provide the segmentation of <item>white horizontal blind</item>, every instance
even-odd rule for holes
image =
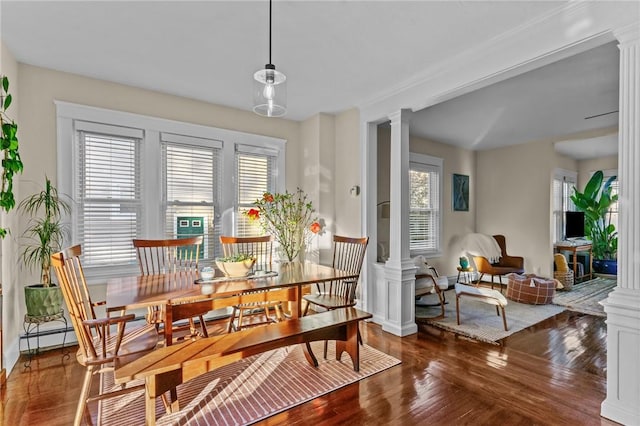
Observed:
[[[571,175],[562,173],[561,171],[556,171],[553,181],[553,213],[554,233],[553,237],[555,242],[563,240],[565,235],[564,231],[565,211],[575,211],[575,207],[570,197],[573,193],[573,188],[576,184],[576,175],[572,173]]]
[[[78,214],[75,223],[75,236],[83,243],[84,266],[124,265],[135,262],[135,253],[131,243],[140,233],[143,210],[141,199],[140,139],[116,134],[104,134],[81,130],[79,134],[76,196]],[[128,134],[124,128],[123,134]]]
[[[216,213],[215,208],[219,205],[220,183],[220,148],[162,142],[162,162],[165,208],[165,233],[168,238],[178,238],[199,235],[204,235],[204,248],[201,254],[203,259],[209,259],[214,257],[219,233],[219,227],[215,218]],[[179,226],[179,218],[201,218],[203,229],[201,234],[192,228]]]
[[[252,236],[258,236],[264,233],[257,221],[251,221],[244,213],[254,206],[256,200],[263,197],[265,192],[275,192],[276,189],[275,168],[277,157],[277,153],[264,150],[248,150],[239,145],[236,149],[236,214],[237,218],[236,225],[236,235],[241,237]]]
[[[440,247],[439,235],[440,217],[440,182],[441,174],[440,167],[429,165],[411,163],[411,168],[409,172],[410,200],[409,225],[410,250],[424,253],[437,251]]]
[[[554,207],[553,212],[554,232],[553,241],[558,242],[564,238],[564,220],[563,197],[563,190],[564,182],[562,178],[554,178],[553,183],[553,205]]]

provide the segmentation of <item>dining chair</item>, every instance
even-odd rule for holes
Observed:
[[[238,254],[249,254],[257,258],[253,269],[267,271],[271,268],[273,245],[273,237],[269,235],[264,236],[250,237],[220,236],[220,240],[224,257],[231,256]],[[228,326],[228,332],[241,329],[249,326],[266,324],[276,322],[283,319],[283,315],[281,307],[281,301],[269,301],[264,301],[233,306],[233,308]],[[270,309],[274,309],[274,316],[270,315]],[[263,317],[256,323],[255,318]]]
[[[152,324],[133,327],[126,324],[135,318],[134,314],[108,318],[97,318],[94,307],[104,303],[93,303],[88,290],[80,258],[82,253],[80,244],[51,255],[51,263],[64,297],[72,324],[78,340],[79,348],[77,354],[77,360],[86,370],[74,421],[74,425],[80,425],[86,411],[88,423],[91,424],[90,414],[86,407],[89,402],[117,396],[127,392],[143,389],[144,385],[133,386],[129,385],[115,391],[104,393],[100,390],[96,396],[90,396],[92,378],[94,374],[112,374],[115,364],[122,365],[154,349],[158,343],[158,332]],[[117,332],[109,329],[116,326]]]
[[[303,315],[307,315],[310,306],[313,305],[329,310],[337,309],[347,307],[352,307],[356,305],[356,291],[367,245],[369,237],[356,238],[334,235],[333,240],[334,245],[332,267],[341,270],[359,275],[357,278],[316,283],[316,293],[308,294],[303,296],[303,300],[307,302]],[[327,349],[327,343],[325,340],[324,353],[326,359]],[[363,343],[359,331],[358,330],[358,342]]]
[[[197,272],[200,253],[203,242],[203,235],[185,238],[169,239],[133,239],[133,245],[136,250],[141,275],[151,275],[168,273],[191,272]],[[146,318],[148,323],[155,325],[158,330],[161,325],[168,326],[164,322],[166,308],[162,305],[149,306]],[[188,318],[191,337],[197,334],[194,318],[198,317],[200,324],[201,333],[204,337],[208,337],[204,316],[208,311],[195,313],[194,317]]]

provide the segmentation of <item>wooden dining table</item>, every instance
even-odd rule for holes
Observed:
[[[269,270],[242,278],[225,278],[220,271],[216,271],[216,277],[211,280],[200,280],[198,272],[180,272],[151,275],[126,276],[109,279],[107,283],[106,302],[106,311],[110,313],[161,305],[180,304],[212,299],[212,310],[234,305],[242,301],[242,295],[262,290],[271,291],[289,289],[291,294],[291,318],[299,318],[302,314],[301,304],[304,286],[315,283],[346,279],[358,279],[358,274],[308,262],[293,262],[289,263],[274,263]]]

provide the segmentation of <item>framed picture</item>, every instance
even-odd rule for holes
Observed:
[[[452,203],[454,211],[469,211],[469,175],[453,174],[452,191]]]

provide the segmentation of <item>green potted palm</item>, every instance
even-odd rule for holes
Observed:
[[[575,188],[571,198],[578,211],[585,212],[585,234],[591,240],[594,259],[593,263],[594,271],[615,275],[617,271],[617,255],[618,233],[611,221],[611,208],[618,200],[618,194],[612,194],[612,182],[616,180],[616,176],[612,176],[605,181],[603,171],[595,171],[582,193]]]
[[[49,179],[45,177],[45,186],[43,190],[26,198],[18,206],[18,210],[30,217],[29,223],[23,234],[24,241],[23,250],[21,255],[24,265],[31,271],[37,270],[40,274],[40,283],[25,287],[25,300],[27,307],[27,314],[33,316],[45,316],[59,313],[62,305],[62,296],[59,288],[51,283],[50,259],[52,254],[61,250],[64,238],[68,232],[62,220],[64,214],[70,213],[70,205],[60,195]]]

